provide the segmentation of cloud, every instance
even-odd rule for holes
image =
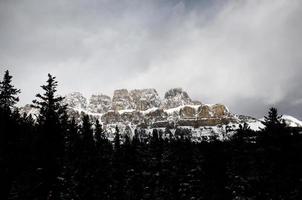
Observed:
[[[107,1],[52,1],[41,4],[38,0],[24,1],[0,1],[0,42],[2,47],[0,51],[0,61],[1,71],[8,68],[14,73],[16,83],[23,91],[21,98],[24,103],[29,102],[45,79],[48,72],[54,73],[59,79],[61,93],[77,90],[87,95],[98,92],[110,94],[117,88],[135,88],[154,87],[162,94],[171,87],[184,87],[192,97],[206,103],[222,102],[228,105],[235,112],[259,116],[265,114],[267,107],[273,105],[280,107],[281,111],[298,116],[302,119],[302,94],[300,90],[302,83],[300,79],[302,59],[301,42],[302,29],[301,22],[302,8],[301,1],[269,0],[243,1],[239,0],[217,1],[195,1],[167,0],[141,1],[135,0]]]

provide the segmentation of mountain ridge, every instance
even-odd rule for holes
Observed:
[[[121,89],[115,90],[112,97],[101,93],[97,94],[92,94],[90,98],[85,98],[81,92],[73,92],[66,95],[63,103],[68,105],[68,113],[70,117],[74,117],[79,123],[83,114],[88,114],[93,121],[97,119],[103,124],[104,128],[109,128],[118,125],[126,129],[126,127],[133,127],[127,129],[142,128],[150,129],[155,128],[171,128],[184,127],[199,130],[200,134],[204,134],[207,129],[216,130],[221,133],[221,127],[225,129],[229,128],[236,129],[242,123],[246,123],[254,130],[258,130],[263,127],[260,119],[242,115],[238,115],[231,112],[228,107],[222,104],[206,104],[191,99],[187,92],[180,88],[173,88],[168,90],[165,94],[163,98],[160,98],[155,88],[149,88],[145,89],[132,89],[134,90]],[[284,119],[289,126],[302,127],[302,122],[294,117],[286,115]],[[37,114],[37,112],[28,106],[21,107],[21,113]],[[205,126],[209,128],[204,129]]]

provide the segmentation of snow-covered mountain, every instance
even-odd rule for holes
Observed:
[[[92,95],[89,100],[88,107],[88,111],[94,113],[103,113],[107,112],[112,109],[112,102],[110,97],[106,95],[102,94],[98,95]]]
[[[219,104],[210,105],[201,103],[197,101],[192,101],[187,92],[178,87],[167,91],[162,100],[155,89],[137,89],[129,91],[126,89],[115,90],[112,99],[108,96],[102,94],[100,95],[92,95],[87,103],[86,98],[80,93],[76,92],[66,95],[64,103],[69,104],[69,112],[71,115],[79,117],[81,112],[88,114],[95,117],[98,117],[102,123],[107,124],[119,123],[128,124],[129,123],[144,127],[164,127],[172,124],[174,126],[192,126],[196,127],[203,126],[213,126],[221,124],[227,124],[231,122],[235,123],[239,120],[228,110],[226,106]]]
[[[191,99],[187,93],[188,92],[183,91],[182,88],[175,88],[168,90],[165,94],[164,99],[162,103],[163,104],[163,108],[167,109],[172,108],[174,108],[185,105],[192,105],[193,103]]]
[[[199,101],[195,101],[191,99],[187,92],[178,87],[167,91],[162,100],[155,89],[139,89],[131,90],[123,89],[115,90],[112,98],[104,94],[92,95],[88,100],[80,92],[74,92],[66,95],[63,103],[68,104],[68,112],[70,116],[74,117],[80,122],[82,114],[88,114],[93,119],[99,119],[103,125],[109,129],[118,125],[125,130],[134,130],[134,128],[143,128],[150,129],[155,128],[164,129],[167,127],[174,129],[177,127],[182,127],[190,129],[197,134],[216,133],[218,134],[227,130],[234,130],[238,128],[239,124],[246,123],[254,130],[259,130],[265,126],[261,123],[262,119],[256,119],[252,117],[233,114],[224,104],[204,104]],[[289,127],[302,127],[302,122],[292,116],[284,115],[283,118]],[[20,109],[21,113],[37,114],[37,110],[33,109],[28,104]]]
[[[87,108],[87,99],[79,92],[75,92],[71,93],[65,96],[64,102],[62,103],[67,104],[68,104],[69,107],[74,109],[81,110],[86,110]]]
[[[302,127],[302,121],[299,120],[292,116],[287,115],[283,115],[282,118],[288,126],[293,127]]]

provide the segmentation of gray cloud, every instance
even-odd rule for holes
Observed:
[[[95,0],[89,1],[79,0],[73,1],[61,0],[48,1],[30,0],[26,1],[2,0],[0,4],[0,68],[2,72],[6,69],[10,69],[15,78],[15,85],[22,89],[21,103],[29,103],[39,90],[38,86],[44,83],[47,72],[57,75],[60,85],[59,92],[65,93],[75,90],[80,91],[87,95],[98,92],[110,94],[117,88],[134,88],[155,87],[162,95],[169,87],[184,87],[192,97],[206,103],[214,103],[219,102],[227,104],[234,112],[253,115],[259,117],[265,114],[267,108],[272,105],[279,107],[280,111],[302,118],[302,83],[301,78],[302,66],[301,40],[302,30],[302,2],[298,0],[287,1],[283,0],[252,1],[230,0],[226,1],[160,0],[149,1],[133,0]]]

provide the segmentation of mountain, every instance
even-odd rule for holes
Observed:
[[[165,93],[165,94],[163,102],[163,108],[167,109],[172,108],[173,108],[185,105],[189,105],[193,104],[192,100],[191,99],[187,93],[188,92],[183,91],[182,88],[174,88],[169,90]]]
[[[150,109],[150,108],[159,107],[161,106],[161,100],[156,90],[151,88],[152,89],[139,89],[131,90],[130,92],[130,96],[135,106],[136,111],[137,110],[144,111]]]
[[[74,92],[66,95],[63,103],[68,104],[68,112],[70,116],[75,118],[79,122],[81,122],[81,116],[86,113],[94,120],[99,119],[102,123],[105,129],[112,130],[117,125],[123,130],[133,130],[136,128],[142,128],[151,130],[153,128],[165,129],[167,127],[173,129],[180,127],[191,129],[195,131],[197,135],[203,135],[216,133],[219,134],[228,130],[234,130],[238,128],[239,124],[246,123],[254,130],[259,130],[264,127],[262,123],[262,119],[256,119],[252,117],[241,115],[237,115],[233,113],[223,104],[206,104],[191,99],[187,92],[180,88],[172,88],[165,93],[164,98],[160,98],[157,91],[152,88],[147,89],[136,89],[132,90],[122,89],[115,90],[112,97],[102,94],[92,95],[88,100],[80,92]],[[291,116],[285,115],[282,117],[288,125],[292,127],[302,127],[302,122]],[[33,109],[28,104],[20,109],[20,113],[37,114],[37,110]]]
[[[187,92],[179,88],[175,88],[168,90],[165,94],[163,100],[159,97],[158,92],[154,89],[151,88],[147,89],[137,89],[128,91],[127,89],[123,89],[115,90],[112,99],[106,95],[92,95],[88,102],[84,96],[80,93],[76,92],[66,95],[64,103],[68,104],[70,114],[74,116],[77,111],[77,118],[81,112],[82,112],[98,118],[105,124],[112,124],[116,123],[129,124],[129,123],[134,124],[140,127],[164,127],[172,124],[174,126],[192,126],[196,127],[203,126],[213,126],[221,124],[227,124],[231,122],[238,122],[237,118],[228,110],[226,106],[219,104],[210,105],[201,103],[197,101],[192,101]]]
[[[103,94],[99,94],[101,95],[92,95],[89,100],[88,109],[89,112],[96,113],[103,113],[107,112],[112,109],[112,102],[111,97],[108,96]]]
[[[288,126],[293,127],[302,127],[302,121],[299,120],[294,117],[287,115],[283,115],[282,118]]]

